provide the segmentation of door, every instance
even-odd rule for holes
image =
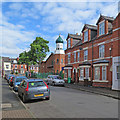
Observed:
[[[76,80],[76,69],[74,69],[74,83]]]

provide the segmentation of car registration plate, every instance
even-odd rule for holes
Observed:
[[[34,97],[44,96],[42,95],[44,94],[37,94],[39,95],[34,95]]]

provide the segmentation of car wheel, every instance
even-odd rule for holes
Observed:
[[[50,97],[47,97],[46,100],[50,100]]]
[[[25,95],[22,95],[22,99],[23,103],[26,103],[27,101]]]

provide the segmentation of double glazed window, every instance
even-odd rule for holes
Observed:
[[[105,32],[105,23],[103,22],[99,24],[99,35],[103,35]]]
[[[85,68],[85,78],[88,79],[89,77],[89,68]]]
[[[102,66],[102,80],[106,80],[106,66]]]
[[[88,30],[84,32],[84,42],[88,41]]]
[[[74,52],[74,62],[76,62],[76,52]]]
[[[83,81],[84,76],[83,78],[84,73],[84,69],[82,68],[80,68],[80,80],[81,78]]]
[[[70,53],[68,56],[68,63],[70,63]]]
[[[84,50],[84,60],[88,60],[88,50]]]
[[[116,66],[117,79],[119,79],[120,81],[120,66]]]
[[[70,37],[68,40],[68,48],[70,48],[70,43],[71,45]]]
[[[95,80],[99,80],[100,78],[100,67],[95,67]]]
[[[77,62],[78,61],[80,60],[80,52],[78,52]]]
[[[105,52],[104,48],[105,49],[104,46],[105,45],[100,45],[99,48],[99,58],[104,58],[104,50]]]

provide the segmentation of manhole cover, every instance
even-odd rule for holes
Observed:
[[[5,104],[1,104],[1,108],[9,108],[13,106],[9,103],[3,103]]]

